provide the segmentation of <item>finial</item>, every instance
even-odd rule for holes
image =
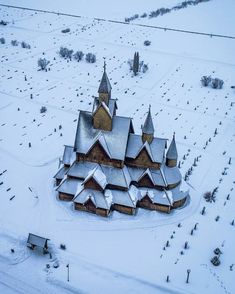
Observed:
[[[175,139],[175,132],[173,132],[173,139]]]
[[[149,112],[151,109],[151,104],[149,104]]]
[[[105,56],[104,58],[104,64],[103,69],[104,67],[104,73],[106,70],[106,65]]]

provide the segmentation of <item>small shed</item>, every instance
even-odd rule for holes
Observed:
[[[31,249],[35,249],[35,247],[39,247],[39,248],[43,249],[43,254],[49,253],[48,252],[48,240],[51,240],[47,238],[46,238],[30,233],[29,233],[27,242],[27,246]]]

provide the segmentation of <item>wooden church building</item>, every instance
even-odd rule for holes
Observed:
[[[91,212],[103,216],[107,216],[114,210],[128,214],[135,214],[138,208],[160,211],[169,213],[173,209],[184,205],[189,193],[185,183],[177,166],[178,154],[174,135],[168,148],[166,139],[154,136],[155,131],[150,106],[140,134],[135,134],[132,118],[117,115],[117,101],[111,97],[111,86],[106,71],[106,64],[104,70],[98,91],[99,96],[94,98],[94,103],[91,111],[80,111],[75,138],[74,146],[65,146],[62,161],[63,165],[54,176],[56,182],[59,200],[74,202],[74,210]]]

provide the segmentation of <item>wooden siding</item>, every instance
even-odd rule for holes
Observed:
[[[166,165],[169,167],[175,167],[177,164],[177,160],[173,159],[166,159]]]
[[[111,131],[112,129],[112,119],[105,108],[101,105],[100,105],[98,109],[95,112],[93,116],[93,127],[97,129],[103,129],[101,130]]]
[[[84,188],[87,189],[91,189],[101,191],[103,191],[102,187],[96,182],[94,178],[90,178],[85,184],[84,182]]]
[[[159,169],[160,167],[160,163],[156,163],[151,161],[151,159],[148,154],[146,150],[144,149],[142,149],[142,150],[138,156],[134,159],[128,158],[125,159],[125,163],[130,166],[139,167],[150,168],[154,168]]]
[[[125,214],[134,215],[136,211],[136,209],[131,207],[123,206],[125,205],[114,204],[113,207],[113,209],[120,212]]]
[[[138,185],[141,187],[146,187],[153,188],[154,186],[154,185],[151,179],[148,174],[146,174],[138,181]]]
[[[72,201],[74,197],[75,196],[70,194],[59,192],[59,195],[58,196],[60,200],[67,201]]]

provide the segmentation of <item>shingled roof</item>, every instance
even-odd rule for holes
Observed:
[[[130,118],[118,116],[113,116],[112,131],[102,131],[102,136],[105,140],[105,143],[109,151],[111,159],[124,160],[127,142],[130,128],[132,123]],[[74,150],[79,153],[86,154],[96,139],[98,134],[99,134],[101,130],[93,128],[92,119],[92,112],[80,111],[79,116],[76,135],[75,139]]]
[[[175,140],[175,135],[173,135],[173,138],[170,145],[168,150],[166,154],[166,158],[169,159],[173,159],[177,160],[178,156],[176,145]]]
[[[111,89],[111,85],[110,82],[106,73],[106,66],[104,63],[104,70],[102,78],[100,84],[98,91],[98,93],[110,93],[112,88]]]
[[[142,128],[143,133],[148,134],[154,134],[154,129],[151,113],[151,109],[149,105],[149,109],[146,119]]]

